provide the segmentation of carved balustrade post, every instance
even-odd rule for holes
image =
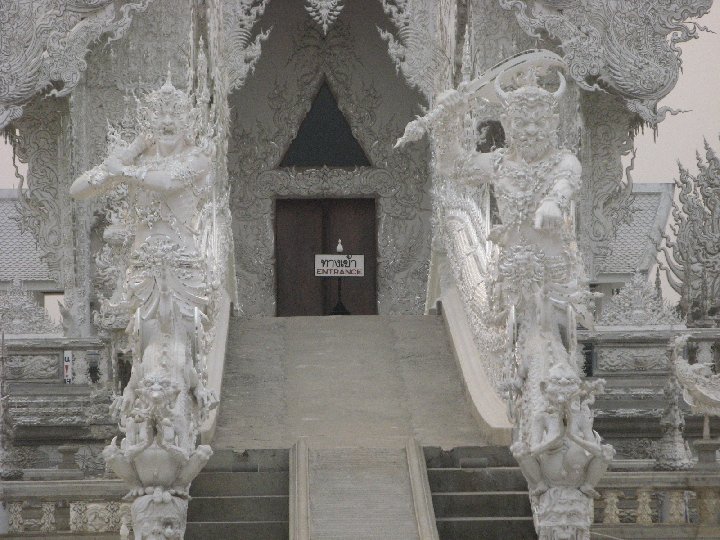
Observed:
[[[651,505],[652,497],[652,489],[648,488],[642,488],[637,490],[637,509],[636,524],[649,525],[653,524],[652,517],[652,509]]]
[[[605,506],[602,521],[603,524],[620,524],[620,518],[618,504],[620,496],[620,492],[615,490],[608,490],[604,492]]]
[[[718,515],[720,511],[720,494],[718,490],[714,488],[699,488],[696,490],[699,518],[702,525],[714,526],[720,524],[720,520]]]
[[[687,515],[687,502],[684,490],[668,490],[663,493],[662,521],[665,523],[678,525],[686,523]]]

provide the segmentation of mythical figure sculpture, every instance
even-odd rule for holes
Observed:
[[[674,340],[672,354],[672,359],[678,381],[682,387],[684,399],[694,414],[704,414],[703,438],[694,442],[698,457],[697,467],[718,467],[716,455],[717,451],[720,447],[720,438],[711,439],[710,430],[710,416],[720,416],[720,375],[714,373],[714,365],[709,342],[702,342],[698,344],[696,363],[690,365],[686,353],[689,335],[682,335]]]
[[[479,100],[475,111],[466,105],[473,99],[467,89],[487,88],[491,79],[502,110],[499,117],[506,135],[507,147],[484,153],[469,149],[459,153],[456,145],[435,141],[436,152],[455,152],[454,168],[443,171],[447,182],[474,186],[493,185],[500,223],[489,226],[485,239],[499,252],[495,265],[488,264],[484,277],[490,309],[484,313],[490,325],[504,320],[507,329],[506,386],[510,416],[514,423],[512,450],[529,482],[536,529],[542,540],[568,539],[587,540],[593,516],[594,487],[614,456],[613,447],[601,444],[600,438],[592,429],[593,417],[590,406],[604,381],[588,384],[580,380],[575,329],[579,322],[589,328],[594,323],[587,305],[591,299],[575,237],[574,198],[580,184],[581,164],[571,152],[559,147],[557,133],[560,119],[556,107],[567,86],[564,77],[559,73],[559,88],[553,93],[539,86],[536,67],[557,64],[550,54],[531,53],[510,59],[505,67],[442,95],[436,109],[407,127],[401,143],[430,130],[438,139],[448,132],[449,116],[469,110],[484,118],[494,110],[487,100]],[[516,89],[509,91],[502,86],[514,71]],[[448,163],[447,156],[438,156],[435,163]]]
[[[191,96],[173,86],[169,77],[160,89],[146,95],[138,105],[139,133],[129,145],[117,140],[115,147],[101,164],[79,177],[71,187],[71,195],[79,200],[96,197],[121,185],[127,186],[129,228],[133,236],[123,293],[112,298],[122,298],[130,323],[128,329],[134,362],[129,383],[113,405],[125,437],[118,447],[115,439],[104,451],[105,458],[114,471],[131,485],[133,526],[136,540],[155,538],[183,538],[189,485],[213,453],[208,445],[196,445],[200,426],[218,400],[207,388],[207,366],[206,307],[214,287],[211,263],[206,256],[213,184],[211,170],[212,145],[201,121],[201,105],[196,107]]]
[[[593,489],[613,457],[612,446],[600,444],[600,438],[592,429],[592,414],[589,407],[600,384],[583,385],[579,376],[576,359],[576,319],[587,326],[592,326],[592,318],[586,305],[590,297],[576,243],[574,220],[574,196],[579,187],[581,167],[574,155],[558,147],[556,135],[559,122],[556,105],[565,88],[564,78],[560,75],[560,88],[553,94],[538,86],[531,70],[519,88],[511,92],[503,90],[500,77],[495,79],[495,88],[504,108],[501,120],[507,136],[508,147],[485,154],[471,154],[463,165],[466,174],[458,176],[468,182],[493,182],[501,223],[491,230],[489,237],[500,249],[495,295],[506,313],[509,332],[514,338],[509,341],[510,407],[517,425],[511,449],[530,484],[536,527],[541,539],[570,538],[588,538],[592,515],[592,498],[598,495]]]

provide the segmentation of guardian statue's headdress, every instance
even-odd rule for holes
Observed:
[[[532,67],[521,76],[517,78],[518,84],[518,89],[511,91],[507,91],[502,88],[502,83],[503,73],[499,74],[495,80],[494,84],[496,93],[502,104],[506,109],[509,114],[515,111],[522,111],[532,108],[542,107],[554,110],[566,90],[566,81],[562,73],[558,72],[559,86],[555,92],[550,92],[538,85],[537,71]]]

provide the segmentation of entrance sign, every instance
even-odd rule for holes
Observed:
[[[364,277],[364,255],[325,254],[315,254],[315,260],[314,275],[318,277]]]

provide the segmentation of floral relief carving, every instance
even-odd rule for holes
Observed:
[[[599,372],[606,372],[611,373],[615,372],[652,371],[667,371],[669,367],[665,348],[603,348],[598,351],[597,368]]]
[[[115,501],[95,503],[81,501],[81,502],[70,502],[70,530],[74,532],[85,533],[102,533],[119,531],[121,523],[121,503]]]
[[[5,376],[7,380],[47,379],[56,380],[60,380],[61,358],[56,354],[52,355],[14,355],[6,358],[5,370]]]

